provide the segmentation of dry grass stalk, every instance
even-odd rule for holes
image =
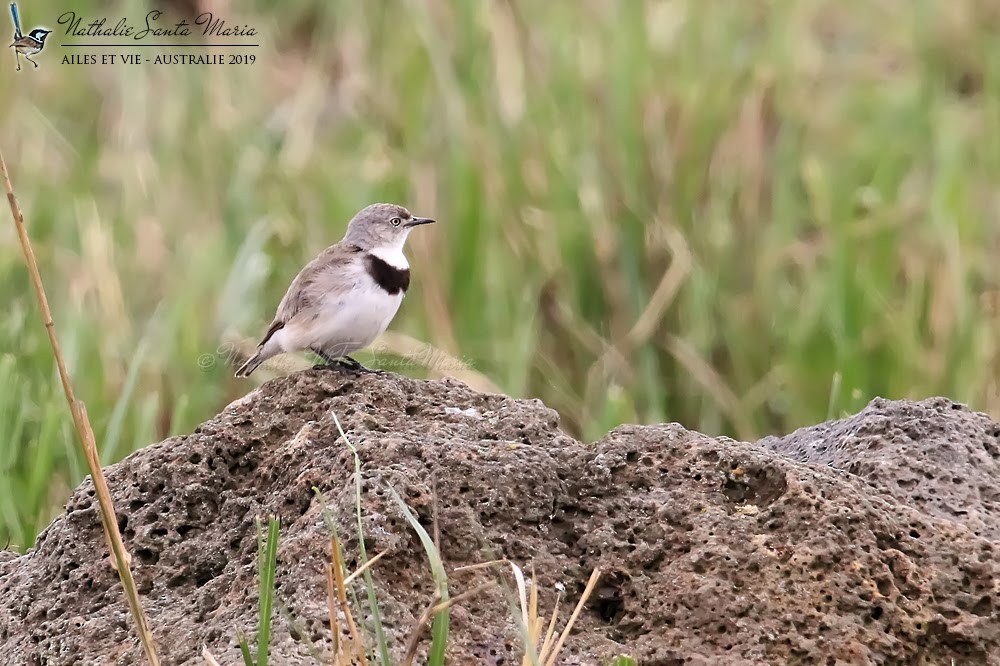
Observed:
[[[472,571],[491,567],[497,564],[506,564],[510,566],[516,583],[521,614],[520,620],[524,628],[526,644],[521,666],[553,666],[576,621],[600,578],[601,573],[599,567],[593,571],[583,592],[570,618],[557,640],[555,640],[555,631],[558,615],[558,605],[562,595],[557,596],[544,638],[536,655],[534,651],[539,642],[544,621],[538,614],[538,589],[534,581],[534,571],[530,582],[526,580],[520,567],[508,560],[502,559],[455,568],[455,572]]]
[[[590,577],[588,583],[577,604],[569,620],[561,633],[558,640],[552,650],[550,655],[540,654],[540,660],[547,666],[554,666],[559,652],[560,652],[565,641],[568,637],[586,602],[593,591],[600,577],[601,573],[599,568],[595,568]]]
[[[333,653],[332,666],[337,666],[343,663],[346,657],[341,654],[340,629],[336,611],[336,594],[335,579],[332,568],[332,564],[327,564],[325,568],[326,572],[329,616],[329,623],[333,646]]]
[[[354,571],[353,573],[346,577],[344,581],[345,585],[349,585],[377,562],[390,551],[386,550],[373,557],[361,567]]]
[[[203,658],[209,666],[220,666],[219,662],[213,656],[208,649],[207,646],[203,646],[202,653],[201,653]]]
[[[329,622],[333,645],[333,666],[351,666],[351,655],[343,653],[343,645],[340,640],[340,628],[336,613],[337,603],[337,592],[338,588],[332,564],[326,564],[326,573],[329,613]],[[344,589],[385,555],[389,551],[383,551],[371,559],[364,565],[345,578],[343,583]],[[345,607],[345,615],[350,612],[349,608]],[[332,547],[337,550],[336,541]]]
[[[403,662],[403,666],[412,666],[419,645],[419,641],[425,627],[434,615],[435,609],[441,599],[440,591],[435,591],[430,602],[426,607],[423,612],[414,625],[407,643],[407,646]]]
[[[339,546],[336,537],[331,537],[332,574],[339,604],[344,614],[352,640],[354,653],[358,658],[358,663],[363,666],[367,666],[368,662],[358,628],[349,607],[347,597],[347,589]],[[346,666],[352,663],[348,657],[347,661],[342,662]]]
[[[431,618],[455,605],[459,602],[472,597],[482,592],[495,586],[495,583],[490,582],[459,594],[449,599],[434,606]]]
[[[555,629],[558,617],[558,606],[561,599],[561,593],[557,593],[557,597],[553,607],[553,609],[549,624],[541,647],[540,654],[547,654],[551,648],[553,640],[555,639]]]
[[[24,221],[24,217],[15,196],[5,161],[0,152],[0,168],[14,222],[54,355],[63,388],[96,491],[105,538],[112,557],[112,563],[122,582],[128,605],[146,656],[151,666],[159,666],[159,660],[148,621],[145,615],[130,568],[130,557],[121,537],[109,489],[100,464],[94,433],[83,402],[76,399],[55,332],[53,320],[38,267]]]
[[[436,591],[427,607],[414,624],[408,641],[405,656],[403,662],[404,666],[410,666],[413,662],[419,645],[419,641],[428,623],[436,616],[459,602],[476,595],[494,586],[494,583],[487,583],[450,598],[442,603],[440,593]]]

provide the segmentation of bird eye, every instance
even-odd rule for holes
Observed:
[[[392,217],[390,221],[393,226],[397,227],[400,225],[401,221],[399,217]]]

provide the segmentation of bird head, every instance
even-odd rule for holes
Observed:
[[[36,28],[30,31],[29,36],[30,37],[44,44],[46,38],[52,31],[47,29],[41,28]]]
[[[378,248],[393,249],[402,249],[408,235],[416,226],[433,223],[433,219],[413,216],[406,208],[395,204],[377,203],[368,206],[357,213],[350,222],[344,241],[367,250]]]

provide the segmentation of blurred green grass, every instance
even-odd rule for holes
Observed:
[[[62,34],[54,34],[37,70],[0,67],[0,139],[32,236],[78,396],[86,401],[106,463],[171,434],[184,434],[255,384],[231,378],[230,344],[253,344],[300,264],[340,236],[353,211],[374,200],[397,201],[443,222],[410,242],[415,285],[391,329],[470,363],[480,376],[511,395],[538,397],[561,413],[566,430],[591,440],[621,422],[677,421],[704,432],[750,439],[857,410],[875,395],[897,398],[943,394],[998,414],[998,229],[1000,166],[1000,3],[987,1],[840,3],[829,0],[712,3],[695,0],[547,3],[518,0],[388,0],[200,5],[262,32],[254,66],[76,66],[60,64]],[[11,222],[0,224],[0,285],[8,310],[0,325],[0,540],[26,548],[85,474]],[[87,16],[145,16],[147,4],[79,2],[72,9]],[[65,5],[34,0],[21,6],[25,23],[54,25]],[[169,15],[192,15],[180,2]],[[437,376],[414,364],[410,374]]]

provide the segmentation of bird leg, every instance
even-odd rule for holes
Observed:
[[[345,355],[341,362],[347,367],[351,369],[357,371],[365,368],[356,360],[349,356]]]
[[[29,55],[26,54],[25,56],[28,61],[32,62],[35,68],[38,68],[38,64],[32,59],[31,59]]]
[[[313,366],[313,369],[345,369],[348,365],[339,360],[326,354],[322,349],[316,348],[309,349],[325,363],[319,364]]]
[[[21,70],[20,59],[19,55],[20,56],[19,52],[15,50],[16,59],[17,67],[16,66],[16,71],[20,71]]]
[[[338,358],[330,355],[318,348],[310,348],[312,352],[325,362],[314,366],[313,369],[329,369],[346,370],[358,374],[384,374],[384,371],[371,369],[367,368],[355,359],[349,356],[345,356]]]
[[[385,374],[385,372],[381,370],[370,369],[364,366],[355,359],[349,356],[343,356],[345,366],[355,372],[362,374]]]

